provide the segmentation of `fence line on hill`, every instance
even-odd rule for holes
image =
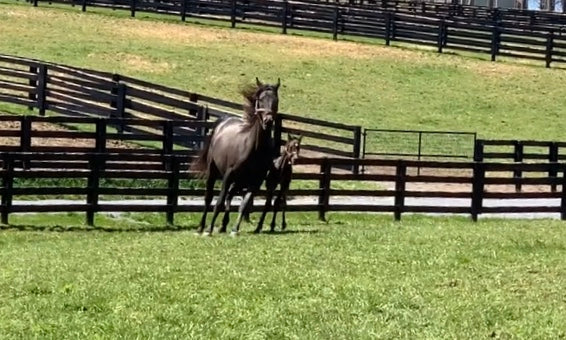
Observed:
[[[510,14],[505,16],[506,11],[492,10],[484,17],[475,17],[429,13],[421,11],[405,12],[367,6],[357,6],[341,4],[330,4],[313,1],[240,0],[173,0],[156,2],[143,0],[82,0],[82,11],[86,10],[87,6],[129,10],[134,17],[136,12],[147,12],[179,16],[183,21],[188,17],[214,20],[229,21],[233,28],[242,23],[275,27],[280,27],[285,35],[289,29],[322,32],[331,34],[335,40],[340,35],[358,36],[383,39],[388,46],[393,41],[429,46],[435,48],[441,53],[447,49],[489,54],[493,62],[500,56],[543,61],[548,68],[553,63],[566,63],[566,35],[562,35],[562,16],[560,15],[560,24],[540,25],[532,21],[526,21],[514,14],[515,20],[510,20]],[[75,5],[74,1],[59,0],[51,2]],[[34,5],[39,3],[35,0]]]
[[[129,124],[127,119],[213,121],[221,117],[234,116],[235,112],[242,109],[242,105],[228,101],[152,83],[126,76],[60,65],[4,55],[0,55],[0,101],[27,106],[31,109],[36,108],[42,116],[48,111],[68,117],[92,117],[115,118],[110,124],[126,139],[128,134],[145,135],[161,138],[162,132],[143,125],[133,126]],[[362,136],[361,127],[282,113],[276,119],[274,125],[274,139],[276,144],[283,144],[287,132],[299,134],[305,136],[303,149],[318,154],[329,156],[360,158]],[[208,131],[208,127],[191,128],[184,127],[185,136],[194,135],[193,139],[175,139],[175,143],[189,148],[199,148]]]

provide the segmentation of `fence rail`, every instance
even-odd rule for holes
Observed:
[[[236,112],[242,109],[242,105],[228,101],[152,83],[126,76],[48,63],[6,55],[0,55],[0,101],[25,106],[31,109],[37,109],[41,117],[48,111],[67,117],[91,117],[114,118],[110,123],[124,139],[133,134],[137,136],[146,135],[146,138],[161,138],[162,131],[142,124],[132,125],[128,119],[200,121],[210,121],[229,116],[237,116]],[[304,149],[327,156],[360,158],[361,142],[361,127],[348,125],[282,113],[275,123],[274,134],[275,142],[281,144],[285,139],[285,131],[304,135]],[[200,148],[202,139],[206,136],[209,126],[176,126],[175,129],[192,138],[174,139],[175,144],[195,149]]]
[[[480,214],[499,213],[559,213],[562,219],[566,219],[566,177],[550,177],[543,174],[553,169],[563,174],[566,169],[566,163],[511,164],[472,162],[448,162],[385,160],[357,160],[341,158],[300,158],[298,167],[304,165],[320,167],[318,172],[295,172],[292,180],[312,181],[317,184],[314,189],[291,190],[290,195],[311,198],[288,206],[288,211],[309,211],[318,212],[320,218],[324,220],[326,213],[334,211],[391,212],[398,221],[404,213],[468,214],[475,222]],[[2,223],[9,223],[9,214],[29,212],[85,212],[88,224],[93,225],[95,213],[115,211],[164,212],[168,223],[174,223],[174,214],[182,212],[198,212],[202,210],[202,200],[190,201],[179,199],[183,196],[202,196],[203,190],[185,186],[183,182],[194,175],[185,167],[190,158],[185,155],[94,152],[84,153],[55,152],[49,153],[24,152],[4,152],[0,155],[2,184],[0,191],[2,205],[0,209]],[[513,185],[518,180],[501,175],[513,171],[520,171],[539,175],[518,179],[524,186],[561,185],[561,192],[512,192],[485,190],[489,186]],[[345,166],[376,166],[393,168],[392,174],[361,174],[341,173],[333,170]],[[46,204],[17,200],[28,195],[42,196],[49,195],[77,195],[82,198],[73,202],[50,202]],[[384,189],[342,189],[335,185],[343,181],[379,184],[383,185]],[[160,200],[142,204],[125,201],[117,202],[108,198],[118,195],[139,195]],[[519,198],[540,199],[553,199],[553,203],[541,205],[530,204],[526,206],[514,205],[508,201]],[[416,183],[430,183],[436,185],[434,190],[416,190],[409,186]],[[432,170],[432,175],[412,175],[410,170],[418,167]],[[442,190],[442,183],[462,186],[457,190]],[[111,180],[136,180],[122,183],[119,188]],[[38,184],[43,179],[51,180],[49,187]],[[499,205],[488,204],[489,199],[498,199]],[[79,182],[72,186],[67,183],[71,178]],[[17,164],[32,164],[26,170]],[[334,201],[341,197],[348,197],[349,201]],[[172,165],[167,169],[160,166],[165,162]],[[259,211],[263,205],[255,205],[254,211]],[[438,197],[450,199],[428,201]],[[446,171],[457,171],[447,176]],[[231,206],[233,212],[237,206]]]
[[[242,23],[279,27],[285,35],[289,29],[323,32],[331,34],[335,40],[340,35],[360,36],[383,39],[388,46],[391,41],[395,41],[430,46],[442,52],[448,49],[489,54],[493,62],[500,56],[535,60],[544,62],[547,68],[553,63],[566,63],[566,35],[561,34],[565,32],[566,15],[533,13],[526,11],[514,11],[457,5],[439,5],[435,4],[394,2],[392,7],[387,0],[380,5],[355,5],[339,3],[328,3],[304,0],[299,1],[255,0],[173,0],[152,2],[143,0],[85,0],[81,2],[83,12],[88,6],[130,10],[133,17],[137,11],[158,13],[179,16],[183,21],[188,17],[227,21],[234,27]],[[79,2],[58,0],[50,2],[72,4]],[[34,5],[39,3],[35,0]]]

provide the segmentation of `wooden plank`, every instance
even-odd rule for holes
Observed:
[[[349,145],[353,145],[355,139],[339,136],[331,135],[323,133],[316,132],[300,129],[290,128],[286,127],[282,127],[282,133],[288,133],[292,134],[299,135],[306,137],[341,143]]]
[[[165,96],[166,95],[156,93],[133,87],[128,87],[128,92],[127,90],[128,97],[137,97],[146,101],[150,101],[154,102],[158,104],[168,105],[173,107],[187,111],[190,110],[200,110],[201,106],[193,102],[187,101]]]

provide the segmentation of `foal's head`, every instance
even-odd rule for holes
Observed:
[[[285,158],[287,161],[287,163],[293,165],[298,157],[299,157],[300,149],[300,145],[302,138],[302,136],[294,136],[290,134],[288,134],[287,143],[286,141],[285,148],[282,154]]]
[[[256,76],[256,85],[248,87],[242,91],[242,93],[247,101],[244,105],[244,111],[249,122],[258,119],[263,129],[268,129],[273,121],[278,112],[278,90],[280,86],[280,78],[275,85],[267,84],[262,83]]]

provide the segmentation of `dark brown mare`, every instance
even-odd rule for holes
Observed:
[[[230,204],[234,195],[239,192],[245,192],[244,197],[240,206],[238,219],[232,231],[233,234],[238,234],[243,210],[259,189],[272,163],[273,156],[273,141],[271,135],[273,121],[278,112],[278,91],[280,84],[280,79],[275,85],[263,84],[256,77],[256,86],[249,86],[242,90],[245,101],[243,118],[232,117],[219,121],[215,126],[199,156],[190,167],[206,176],[205,206],[198,233],[202,233],[205,227],[207,212],[212,200],[214,185],[217,179],[222,179],[222,187],[213,211],[213,215],[208,235],[212,234],[215,221],[221,209],[225,208],[225,212],[220,232],[225,232],[229,221]]]
[[[300,143],[303,136],[296,136],[288,135],[287,142],[280,156],[273,161],[272,166],[268,173],[266,180],[266,188],[267,190],[265,206],[255,231],[257,234],[261,231],[266,214],[271,207],[274,192],[278,185],[280,188],[273,207],[273,215],[270,228],[270,231],[273,232],[275,228],[276,217],[277,211],[281,211],[282,215],[282,230],[286,230],[286,222],[285,217],[287,192],[289,188],[292,176],[292,168],[296,160],[299,156],[300,150]]]

